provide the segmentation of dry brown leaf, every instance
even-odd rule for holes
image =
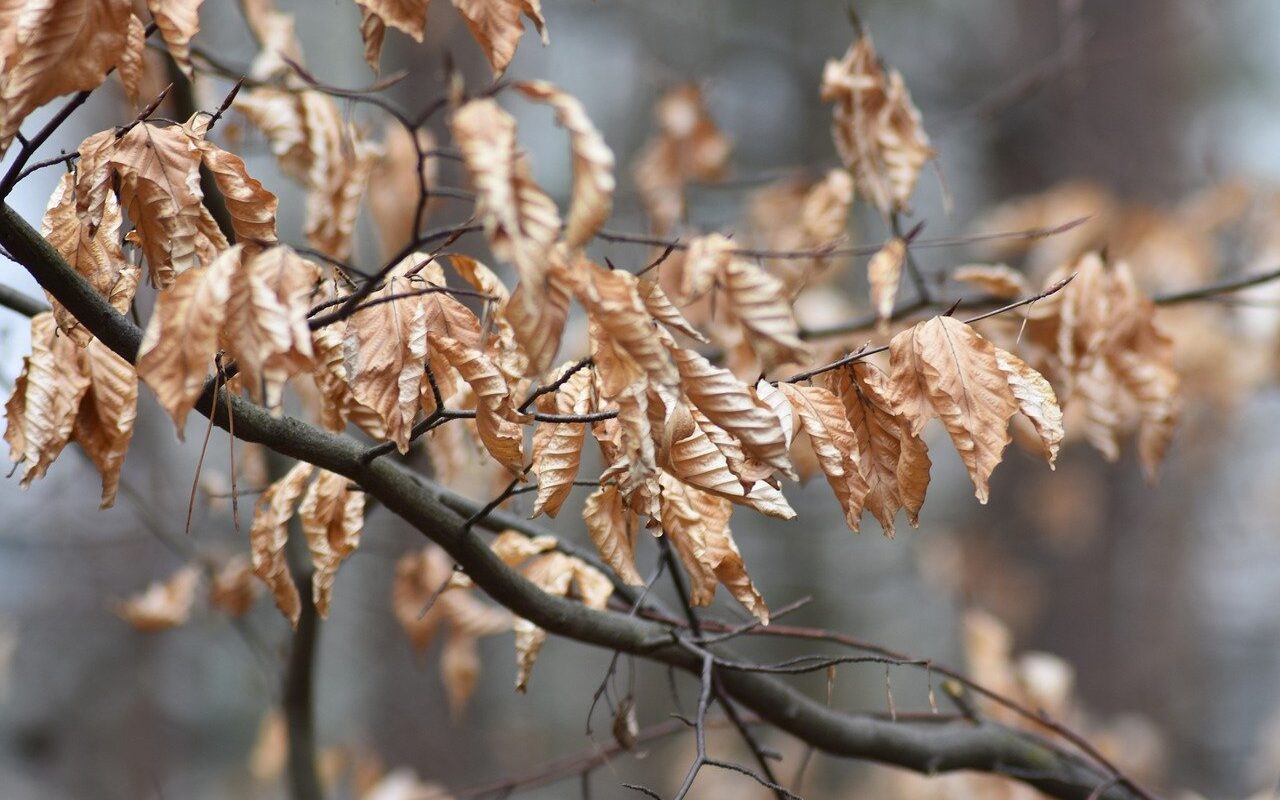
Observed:
[[[317,612],[321,618],[327,618],[333,582],[340,563],[354,553],[358,546],[364,521],[365,496],[362,491],[349,489],[350,481],[343,476],[321,469],[303,497],[298,509],[298,515],[310,549],[314,571],[312,579],[313,599]]]
[[[650,315],[669,329],[683,334],[701,343],[709,343],[708,338],[691,324],[663,290],[659,281],[652,277],[641,277],[638,282],[638,291],[642,301]]]
[[[137,365],[138,376],[152,388],[158,401],[174,420],[181,440],[186,416],[203,390],[217,347],[217,336],[226,316],[233,278],[239,270],[243,252],[242,246],[238,245],[227,250],[206,266],[191,269],[178,276],[171,286],[159,293],[139,350]]]
[[[627,509],[624,500],[615,485],[604,485],[591,494],[586,500],[583,510],[583,516],[587,529],[603,560],[626,583],[633,585],[643,585],[644,581],[635,568],[634,535],[631,515]]]
[[[131,13],[128,18],[124,47],[120,54],[117,64],[117,71],[127,99],[132,105],[137,106],[140,98],[140,89],[146,66],[146,33],[145,26],[137,16]]]
[[[879,325],[883,330],[892,317],[899,287],[906,254],[906,243],[901,237],[895,237],[886,243],[868,262],[868,278],[872,304],[876,311]]]
[[[824,69],[821,90],[822,100],[835,103],[832,133],[839,155],[853,175],[858,190],[885,215],[907,210],[921,169],[935,154],[922,127],[919,112],[913,104],[901,75],[895,70],[885,70],[880,63],[870,36],[864,33],[852,44],[841,61],[828,61]]]
[[[232,282],[232,291],[227,303],[223,337],[227,350],[236,361],[249,389],[262,391],[263,405],[273,413],[280,414],[283,388],[289,378],[310,368],[315,359],[308,319],[313,292],[320,277],[320,269],[288,247],[281,245],[245,257]]]
[[[661,488],[659,519],[663,536],[668,537],[688,575],[690,584],[690,602],[697,606],[708,606],[714,598],[717,582],[716,576],[710,565],[704,561],[706,553],[706,522],[699,507],[692,499],[693,493],[698,491],[664,470],[659,477]]]
[[[799,327],[781,281],[750,262],[740,259],[732,259],[720,275],[725,309],[746,332],[746,345],[760,358],[765,372],[783,363],[804,363],[811,357],[808,348],[798,337]]]
[[[23,369],[15,382],[13,392],[5,407],[7,425],[4,437],[9,446],[11,461],[26,463],[21,484],[24,489],[36,478],[42,477],[72,436],[79,407],[90,383],[89,377],[79,368],[80,350],[69,337],[59,335],[52,313],[44,312],[31,319],[32,353],[25,359]]]
[[[749,388],[727,370],[713,365],[700,354],[686,348],[672,347],[680,377],[680,386],[690,402],[712,422],[736,438],[747,455],[790,478],[795,479],[788,452],[788,442],[779,418],[769,405],[758,399]]]
[[[197,144],[204,164],[208,169],[225,201],[237,242],[269,246],[277,243],[276,216],[278,201],[275,195],[265,189],[260,182],[248,175],[243,159],[201,139]]]
[[[416,649],[423,649],[429,645],[442,624],[448,624],[450,631],[441,650],[441,675],[453,713],[458,716],[475,687],[479,668],[475,647],[477,638],[512,629],[512,617],[506,610],[480,601],[471,592],[450,588],[455,573],[450,560],[439,548],[429,547],[403,555],[397,562],[393,588],[393,611]]]
[[[471,387],[476,397],[476,425],[481,442],[497,462],[514,473],[521,473],[524,467],[523,452],[523,432],[509,394],[508,386],[500,371],[483,352],[468,347],[455,339],[429,334],[433,349],[438,349],[449,363]]]
[[[779,388],[791,404],[802,428],[808,436],[821,468],[843,509],[846,523],[855,533],[859,530],[862,511],[869,487],[859,467],[860,456],[855,435],[845,414],[843,405],[838,397],[825,387],[780,383]]]
[[[931,417],[937,416],[942,420],[973,481],[978,501],[985,503],[988,497],[988,480],[1011,438],[1008,428],[1009,419],[1019,410],[1019,404],[1010,388],[1007,376],[999,367],[996,348],[967,325],[950,317],[935,317],[895,336],[891,343],[891,401],[896,413],[910,421],[912,434],[918,435]]]
[[[1025,329],[1030,361],[1058,386],[1064,409],[1073,421],[1066,430],[1079,432],[1111,461],[1119,457],[1119,435],[1137,429],[1139,456],[1148,479],[1153,481],[1178,417],[1180,382],[1175,366],[1172,339],[1155,321],[1155,305],[1139,290],[1128,267],[1122,262],[1108,267],[1099,255],[1090,253],[1048,277],[1054,284],[1073,273],[1076,277],[1060,291],[1032,307]]]
[[[647,143],[633,165],[633,176],[653,229],[660,234],[664,233],[685,216],[684,186],[689,180],[714,181],[723,178],[733,146],[709,115],[701,89],[692,84],[684,84],[668,90],[654,107],[659,130]]]
[[[96,466],[102,478],[101,508],[111,507],[114,503],[122,467],[134,430],[138,392],[138,377],[133,365],[95,339],[90,342],[80,355],[83,373],[88,376],[89,384],[80,404],[70,440],[79,444]]]
[[[916,526],[929,481],[931,464],[924,441],[912,432],[907,421],[894,415],[885,378],[874,366],[859,360],[846,368],[828,373],[827,385],[841,400],[858,448],[857,465],[868,485],[865,506],[876,518],[887,536],[893,536],[895,531],[894,519],[898,510],[905,507],[911,525]]]
[[[185,126],[161,126],[146,122],[135,125],[119,139],[109,158],[109,165],[120,176],[120,201],[135,225],[134,233],[139,241],[148,265],[153,284],[162,289],[168,287],[176,276],[197,265],[208,252],[210,234],[214,252],[226,248],[226,243],[220,233],[209,231],[202,218],[206,215],[200,183],[200,139]]]
[[[563,237],[566,245],[572,250],[585,246],[611,214],[615,184],[614,170],[615,157],[577,99],[545,81],[526,81],[515,85],[529,99],[546,103],[555,109],[559,125],[569,131],[573,158],[573,183],[572,200]]]
[[[453,4],[462,15],[475,39],[483,51],[493,70],[495,78],[501,76],[511,61],[523,32],[521,17],[522,12],[535,25],[545,46],[548,40],[539,0],[452,0]]]
[[[169,52],[188,80],[193,79],[194,73],[190,58],[190,42],[199,30],[199,10],[204,0],[147,0],[147,5]]]
[[[249,535],[254,573],[272,593],[278,608],[296,629],[301,612],[301,603],[297,588],[289,571],[285,553],[288,537],[288,525],[296,504],[315,468],[307,462],[297,462],[285,476],[271,485],[258,500]]]
[[[426,18],[429,0],[357,0],[359,6],[368,14],[377,16],[387,25],[404,33],[420,43],[422,43],[426,28]],[[374,59],[370,65],[376,69],[378,60]]]
[[[719,277],[728,271],[730,263],[734,257],[733,242],[721,234],[712,234],[705,236],[696,237],[690,241],[680,271],[679,303],[683,305],[703,296],[713,287]]]
[[[1003,264],[990,265],[972,264],[959,267],[951,272],[949,277],[956,281],[971,285],[981,290],[988,296],[999,299],[1014,300],[1031,295],[1031,288],[1024,274]]]
[[[609,270],[589,262],[585,266],[586,277],[579,284],[577,297],[588,313],[598,336],[606,337],[621,361],[616,369],[611,369],[605,364],[597,363],[597,370],[605,380],[605,396],[612,397],[619,393],[623,386],[633,383],[642,375],[652,384],[673,388],[679,383],[679,375],[660,337],[654,321],[640,296],[637,278],[623,270]]]
[[[477,192],[476,213],[483,225],[491,247],[496,256],[515,265],[522,284],[528,284],[530,292],[540,293],[548,272],[548,254],[559,233],[560,218],[554,202],[532,181],[527,155],[517,146],[515,119],[492,99],[480,99],[467,102],[452,115],[450,125],[456,144],[462,152],[466,167]],[[537,303],[540,297],[531,295],[523,299],[528,303]]]
[[[127,263],[118,238],[121,224],[121,212],[113,194],[108,194],[104,200],[100,222],[95,229],[84,223],[76,212],[74,176],[68,172],[60,180],[51,196],[40,227],[41,233],[75,271],[85,278],[100,294],[107,296]],[[49,295],[54,315],[59,327],[82,347],[93,337],[55,298]]]
[[[108,69],[117,64],[127,49],[130,8],[129,0],[46,0],[27,2],[8,0],[0,11],[0,91],[0,157],[4,154],[25,118],[34,110],[63,94],[96,88],[105,80]]]
[[[136,629],[146,632],[157,632],[185,624],[190,616],[200,578],[200,570],[194,566],[186,566],[175,573],[166,581],[154,583],[142,593],[115,604],[115,613]]]
[[[1064,436],[1062,413],[1053,389],[1047,380],[1018,357],[997,347],[995,351],[998,368],[1005,374],[1009,386],[1018,404],[1019,411],[1031,421],[1040,437],[1047,460],[1052,468],[1056,459],[1060,444]]]
[[[214,573],[211,581],[209,599],[212,604],[229,616],[235,618],[241,617],[252,607],[262,587],[261,583],[255,579],[251,561],[242,555],[238,555],[231,558]]]
[[[380,70],[380,59],[385,40],[386,24],[383,18],[362,5],[361,9],[362,17],[360,28],[361,35],[364,46],[364,58],[369,67],[377,74]]]
[[[705,527],[705,542],[701,560],[709,564],[716,578],[730,593],[740,603],[763,624],[768,625],[770,617],[767,605],[749,577],[742,557],[728,527],[729,507],[727,501],[693,490],[690,495],[695,506],[706,521]]]
[[[386,437],[395,442],[400,452],[408,452],[410,430],[419,407],[427,348],[427,313],[419,297],[399,297],[417,288],[407,273],[417,264],[411,257],[388,274],[384,287],[371,295],[366,306],[348,319],[345,343],[345,366],[347,382],[356,401],[374,411],[385,427]]]
[[[744,488],[741,479],[730,470],[725,456],[695,419],[683,403],[678,403],[668,410],[663,432],[659,458],[660,465],[685,483],[737,503],[751,507],[764,514],[782,519],[794,519],[795,513],[777,489],[762,482],[757,482],[748,489]]]
[[[536,517],[543,512],[554,518],[572,490],[579,469],[585,434],[585,423],[540,422],[534,432],[532,450],[532,468],[538,483],[538,490],[530,517]],[[577,370],[558,392],[544,395],[538,399],[538,409],[544,413],[571,414],[579,415],[587,413],[591,406],[591,373],[587,370]],[[566,365],[559,370],[560,375],[570,365]]]
[[[289,91],[272,88],[256,88],[239,94],[233,106],[266,135],[283,171],[306,188],[305,229],[309,244],[334,258],[345,259],[349,254],[360,202],[366,191],[370,175],[380,155],[380,149],[365,139],[361,132],[344,120],[342,112],[331,97],[316,91]]]

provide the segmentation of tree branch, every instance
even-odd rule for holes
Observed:
[[[385,459],[365,464],[360,458],[364,448],[350,438],[321,431],[296,419],[273,417],[262,408],[221,390],[204,394],[195,407],[221,427],[228,428],[227,405],[234,409],[235,436],[346,476],[447,551],[475,583],[499,603],[548,631],[589,644],[623,651],[696,673],[703,666],[696,654],[678,644],[670,628],[631,616],[593,610],[573,601],[548,594],[502,562],[475,533],[464,528],[465,518],[444,502],[440,487]],[[1093,796],[1113,800],[1150,797],[1145,792],[1039,736],[985,721],[968,724],[924,724],[914,721],[893,721],[835,711],[770,677],[750,672],[725,671],[721,678],[725,693],[766,721],[830,754],[884,762],[928,774],[957,770],[978,770],[1012,777],[1054,797],[1083,800]],[[0,243],[98,339],[130,362],[135,362],[143,332],[118,312],[63,260],[59,254],[7,204],[0,205]]]

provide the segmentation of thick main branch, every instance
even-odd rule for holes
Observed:
[[[513,612],[554,633],[595,646],[628,652],[696,673],[701,665],[696,655],[677,644],[672,630],[661,624],[621,614],[596,611],[569,600],[547,594],[505,564],[465,524],[454,497],[436,485],[385,459],[367,463],[361,458],[364,448],[351,438],[325,432],[291,417],[277,418],[239,397],[226,397],[223,390],[203,396],[195,407],[221,427],[228,428],[227,407],[233,408],[235,436],[346,476],[447,551],[483,591]],[[886,763],[929,774],[957,770],[976,770],[1010,776],[1055,797],[1128,799],[1142,796],[1085,760],[1037,736],[989,722],[957,723],[894,721],[834,711],[766,675],[726,670],[720,677],[723,690],[737,702],[779,728],[828,753]],[[0,205],[0,243],[96,337],[128,361],[135,362],[143,332],[109,305],[36,231],[7,205]]]

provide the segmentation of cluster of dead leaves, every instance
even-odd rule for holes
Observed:
[[[1075,278],[1061,290],[1029,307],[1021,326],[1015,321],[1002,323],[1020,332],[1029,359],[1059,389],[1072,431],[1089,442],[1110,461],[1119,458],[1119,437],[1136,429],[1139,459],[1149,480],[1154,478],[1171,440],[1180,407],[1180,377],[1175,367],[1173,340],[1155,321],[1155,304],[1139,290],[1126,263],[1107,264],[1098,253],[1089,253],[1049,275],[1050,286],[1073,274]]]
[[[821,91],[822,100],[835,104],[832,134],[841,159],[852,174],[857,189],[885,215],[906,210],[922,168],[935,154],[922,127],[920,115],[913,103],[900,73],[882,65],[869,35],[864,33],[854,42],[841,60],[828,61],[824,70]]]
[[[492,68],[495,79],[503,74],[513,57],[523,33],[522,16],[532,22],[541,37],[544,46],[549,42],[540,0],[452,0],[452,5],[461,15]],[[425,35],[429,0],[355,0],[362,11],[361,34],[364,40],[366,61],[373,70],[378,70],[387,26],[397,29],[421,44]]]
[[[732,143],[711,118],[701,88],[691,83],[672,88],[660,98],[654,111],[659,128],[644,147],[633,165],[633,176],[652,227],[659,234],[665,233],[685,217],[685,185],[692,181],[713,182],[722,179],[727,172]]]
[[[146,632],[157,632],[184,625],[190,620],[197,598],[197,591],[204,580],[208,582],[208,600],[211,605],[230,617],[240,617],[250,609],[260,593],[261,585],[255,580],[248,559],[236,555],[219,565],[191,563],[181,567],[165,580],[155,582],[140,593],[114,603],[115,613],[136,629]]]

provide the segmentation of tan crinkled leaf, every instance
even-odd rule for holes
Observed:
[[[81,357],[84,371],[89,380],[88,389],[83,396],[70,439],[79,444],[96,466],[102,478],[101,508],[111,507],[114,503],[122,466],[134,429],[138,392],[138,379],[134,366],[94,338],[83,351]]]
[[[633,585],[643,585],[644,581],[636,570],[634,548],[634,535],[632,519],[616,486],[606,485],[600,487],[587,498],[583,510],[583,515],[588,531],[602,558],[624,582]]]
[[[984,504],[988,497],[988,480],[1011,438],[1008,428],[1009,419],[1019,410],[1019,405],[997,360],[996,348],[967,325],[950,317],[935,317],[895,336],[891,342],[891,401],[896,412],[910,420],[912,433],[918,435],[930,418],[937,416],[942,420],[972,478],[978,500]]]
[[[684,84],[667,91],[654,107],[659,130],[645,145],[632,167],[634,180],[655,232],[662,235],[685,216],[685,184],[690,180],[715,181],[724,177],[733,145],[709,115],[701,89],[693,84]]]
[[[663,535],[668,537],[688,575],[690,586],[690,602],[697,606],[708,606],[714,598],[717,580],[710,564],[706,562],[706,520],[692,498],[698,490],[682,482],[669,473],[663,471],[659,478],[662,491],[660,497],[660,522]]]
[[[158,401],[175,421],[180,439],[187,414],[202,391],[217,349],[217,335],[224,321],[231,292],[231,280],[239,270],[243,248],[238,245],[227,250],[210,264],[183,272],[170,287],[159,293],[140,347],[137,365],[138,376],[152,388]]]
[[[895,237],[886,243],[868,262],[868,278],[872,303],[875,309],[880,326],[883,327],[892,317],[896,300],[906,253],[906,243],[901,237]]]
[[[765,405],[771,409],[779,421],[787,450],[790,451],[795,431],[795,419],[793,409],[783,393],[776,386],[761,378],[756,385],[756,395]]]
[[[544,513],[554,518],[570,493],[579,469],[585,434],[585,423],[539,422],[533,434],[532,467],[538,483],[538,490],[530,518]],[[538,409],[545,413],[570,414],[580,415],[588,412],[591,401],[591,372],[584,369],[574,373],[558,392],[544,395],[538,399]]]
[[[538,375],[549,369],[557,354],[568,315],[572,286],[567,265],[553,258],[543,287],[533,287],[524,283],[517,285],[501,312],[513,331],[516,340],[527,358],[526,375]]]
[[[427,314],[419,297],[401,297],[364,308],[350,317],[347,324],[344,362],[349,386],[356,401],[374,411],[384,424],[387,438],[395,442],[400,452],[408,452],[410,430],[419,407],[419,394],[427,351]],[[389,275],[384,287],[371,295],[367,303],[403,295],[415,287],[405,273],[414,263],[407,259]]]
[[[546,631],[525,619],[521,618],[516,620],[513,627],[517,661],[517,676],[515,686],[517,692],[526,693],[531,672],[546,638]]]
[[[865,196],[884,214],[906,211],[923,165],[935,155],[901,75],[895,70],[886,70],[882,67],[870,37],[864,33],[852,44],[841,61],[829,60],[824,69],[821,88],[822,100],[835,103],[832,134],[843,163],[852,172],[858,191]]]
[[[848,172],[840,169],[833,169],[806,193],[801,209],[801,229],[804,236],[800,246],[811,249],[819,249],[836,246],[848,238],[849,215],[854,199],[854,183]],[[832,263],[832,256],[821,256],[814,259],[810,268],[816,271],[826,270]]]
[[[547,256],[559,233],[560,218],[554,202],[533,182],[527,157],[517,145],[515,119],[490,98],[469,101],[455,112],[449,124],[477,193],[476,212],[484,226],[491,248],[496,256],[515,265],[522,284],[530,284],[530,292],[542,289],[549,268]],[[539,297],[531,295],[524,302],[536,303]]]
[[[262,584],[256,580],[250,560],[241,554],[228,559],[213,575],[210,587],[209,598],[211,604],[229,616],[235,618],[241,617],[251,608],[262,588]]]
[[[808,436],[819,464],[844,512],[846,524],[855,532],[859,530],[862,511],[869,487],[859,468],[859,454],[856,439],[840,399],[827,388],[820,386],[805,386],[783,383],[778,387],[791,403],[803,429]]]
[[[690,242],[683,261],[680,276],[679,303],[686,304],[706,294],[715,284],[718,277],[726,272],[734,257],[733,242],[721,234],[711,234],[706,236],[696,237]]]
[[[25,489],[34,479],[42,477],[72,436],[79,406],[91,382],[80,366],[81,352],[70,338],[59,334],[52,312],[44,312],[31,319],[32,352],[26,359],[5,407],[6,427],[4,437],[9,446],[11,461],[26,461],[21,486]]]
[[[0,8],[0,88],[0,157],[4,154],[25,118],[34,110],[63,94],[96,88],[104,81],[109,68],[117,64],[125,51],[131,4],[126,0],[41,0],[34,2],[7,0]]]
[[[261,183],[249,175],[241,158],[202,139],[198,144],[204,165],[208,168],[226,203],[236,239],[240,243],[254,242],[265,247],[277,242],[276,222],[277,197],[264,188]]]
[[[952,280],[971,285],[993,298],[1009,300],[1013,300],[1028,296],[1033,292],[1024,274],[1003,264],[992,265],[970,264],[953,269],[949,276]]]
[[[83,222],[76,212],[74,176],[68,172],[61,177],[51,196],[40,227],[41,233],[75,271],[84,277],[101,294],[107,296],[127,262],[118,239],[121,223],[121,213],[113,193],[105,196],[101,221],[95,231]],[[54,316],[60,328],[82,347],[93,338],[79,321],[50,295]]]
[[[512,59],[523,32],[521,17],[522,13],[534,23],[545,45],[548,40],[539,0],[452,0],[454,5],[464,18],[472,35],[483,51],[493,70],[495,79],[503,73]]]
[[[720,276],[723,293],[724,306],[745,330],[747,346],[759,357],[766,371],[784,363],[804,363],[811,357],[808,348],[798,337],[799,328],[781,281],[750,262],[740,259],[732,259]]]
[[[385,40],[386,24],[383,18],[362,5],[361,10],[362,16],[360,28],[361,36],[364,47],[364,60],[375,73],[380,72],[380,62],[381,54]]]
[[[136,15],[130,14],[127,25],[124,47],[120,54],[117,66],[117,71],[127,99],[134,107],[139,104],[139,92],[145,70],[146,38],[145,26]]]
[[[669,329],[683,334],[701,343],[709,343],[707,337],[690,323],[663,290],[659,281],[652,277],[641,277],[638,282],[638,289],[641,299],[650,315]]]
[[[846,368],[827,373],[827,386],[840,398],[856,442],[858,467],[868,486],[864,507],[875,516],[887,536],[894,536],[896,511],[905,507],[911,524],[915,527],[929,481],[931,464],[924,441],[912,432],[907,421],[894,415],[883,374],[865,361],[858,361]]]
[[[581,282],[578,298],[600,331],[609,337],[616,348],[634,363],[652,383],[672,388],[679,383],[679,375],[657,332],[654,322],[640,297],[636,277],[622,270],[609,270],[591,263],[588,268],[587,279]],[[621,379],[616,383],[631,384],[631,380]],[[606,394],[614,394],[617,389],[606,389]]]
[[[341,321],[315,330],[310,334],[313,356],[311,375],[318,392],[320,426],[329,431],[340,431],[345,428],[350,408],[355,401],[351,393],[344,364],[344,341],[347,322]]]
[[[349,254],[356,218],[372,171],[380,155],[380,149],[366,140],[358,129],[346,122],[341,110],[332,98],[317,91],[289,91],[271,88],[256,88],[239,94],[233,106],[266,135],[282,170],[306,189],[305,230],[309,244],[334,258],[345,259]]]
[[[668,412],[664,427],[660,460],[661,465],[682,481],[703,490],[753,508],[764,514],[782,519],[794,519],[795,513],[778,490],[762,482],[755,483],[749,490],[745,490],[740,479],[730,470],[725,457],[683,404],[679,403]]]
[[[401,31],[419,43],[423,42],[426,26],[426,18],[429,0],[358,0],[358,5],[368,13],[377,15],[389,26]],[[376,61],[371,66],[376,66]]]
[[[1018,357],[996,346],[995,351],[998,368],[1005,374],[1010,389],[1017,402],[1019,411],[1031,421],[1040,437],[1048,463],[1053,467],[1064,435],[1062,416],[1053,388],[1045,378]]]
[[[744,561],[727,524],[728,502],[697,491],[693,494],[695,505],[699,506],[705,518],[712,519],[718,515],[710,513],[712,506],[718,504],[724,507],[724,523],[710,523],[705,526],[705,540],[703,560],[710,564],[717,580],[729,591],[732,596],[763,624],[768,625],[770,617],[766,603],[752,582],[746,570]]]
[[[120,138],[110,156],[110,165],[120,177],[120,199],[135,227],[154,284],[162,289],[170,285],[176,276],[200,263],[203,207],[200,180],[201,153],[198,140],[183,126],[160,127],[151,123],[139,123]],[[219,232],[214,246],[226,247]]]
[[[523,432],[510,398],[506,381],[491,360],[481,351],[469,348],[456,340],[446,336],[438,337],[431,335],[432,348],[440,351],[451,366],[458,371],[464,381],[470,385],[476,396],[476,425],[481,442],[497,462],[516,474],[523,470]]]
[[[106,205],[109,200],[115,200],[111,160],[117,141],[114,129],[108,129],[85,138],[78,147],[80,157],[76,166],[75,205],[77,214],[91,231],[104,222],[104,217],[107,212]]]
[[[176,627],[186,623],[190,616],[200,578],[200,570],[194,566],[185,566],[165,581],[154,583],[142,593],[116,603],[114,609],[116,614],[136,629],[146,632],[156,632]]]
[[[194,74],[190,59],[190,42],[199,30],[199,10],[204,0],[147,0],[148,7],[170,54],[189,80],[193,78]]]
[[[788,442],[777,414],[765,403],[757,399],[750,389],[727,370],[713,365],[704,357],[689,349],[672,347],[680,377],[680,386],[691,403],[712,422],[737,438],[746,454],[788,477],[795,479],[788,452]]]
[[[271,485],[258,500],[249,535],[254,573],[270,590],[279,609],[293,626],[297,626],[301,611],[301,601],[295,584],[289,572],[285,552],[288,536],[288,523],[294,512],[294,507],[315,467],[306,462],[297,462],[285,476]]]
[[[289,378],[308,369],[314,361],[313,336],[307,323],[313,291],[320,276],[320,269],[287,246],[277,246],[245,257],[233,281],[232,292],[227,304],[223,338],[228,351],[240,367],[249,388],[254,391],[261,389],[264,407],[277,415],[281,410],[283,387]]]
[[[321,469],[298,506],[298,515],[311,553],[314,570],[312,579],[313,601],[320,617],[327,617],[334,578],[341,562],[350,556],[358,547],[363,526],[365,499],[363,491],[349,489],[350,481],[343,476]]]
[[[548,104],[555,109],[558,123],[570,133],[573,162],[573,182],[572,201],[566,222],[564,241],[571,250],[583,247],[610,216],[613,203],[615,157],[600,133],[587,115],[580,101],[546,81],[517,82],[516,86],[527,98]]]
[[[653,415],[657,410],[644,382],[639,382],[626,387],[614,399],[618,406],[618,447],[611,464],[600,476],[600,481],[616,481],[631,510],[651,517],[657,514],[658,468],[655,444]]]

